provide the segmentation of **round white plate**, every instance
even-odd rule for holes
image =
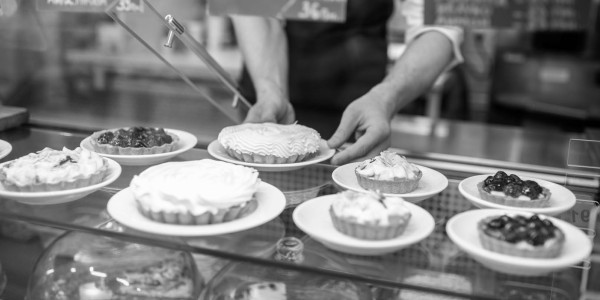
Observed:
[[[122,165],[133,166],[141,166],[157,164],[167,161],[172,158],[193,148],[197,142],[197,138],[192,134],[184,131],[172,129],[165,129],[166,132],[178,136],[179,140],[175,146],[173,151],[164,153],[145,155],[120,155],[97,153],[100,155],[114,160]],[[81,147],[90,151],[94,151],[93,147],[91,146],[90,139],[92,137],[87,137],[79,143]]]
[[[7,156],[12,150],[12,148],[11,144],[3,140],[0,140],[0,159],[1,159]]]
[[[589,256],[592,250],[592,244],[590,238],[580,229],[564,221],[551,217],[547,217],[552,221],[554,225],[561,229],[565,235],[565,241],[562,252],[557,258],[541,259],[524,258],[497,253],[483,248],[479,240],[477,229],[477,223],[482,219],[489,216],[515,213],[515,211],[494,209],[479,209],[464,212],[454,216],[447,222],[446,231],[449,237],[457,246],[470,255],[477,261],[489,268],[498,272],[509,274],[525,276],[531,276],[542,275],[554,271],[578,264]],[[532,213],[524,212],[519,213],[529,217]]]
[[[41,192],[23,192],[7,191],[0,183],[0,198],[6,198],[28,204],[41,205],[56,204],[68,202],[80,199],[115,181],[121,175],[121,165],[110,159],[106,159],[108,163],[108,172],[103,181],[97,184],[80,188],[59,191]]]
[[[554,216],[564,212],[572,208],[576,203],[576,196],[569,190],[562,186],[545,180],[524,176],[520,176],[521,179],[526,180],[534,180],[541,186],[549,189],[551,193],[551,196],[548,207],[533,208],[515,207],[490,202],[481,198],[477,186],[478,183],[484,181],[488,176],[492,176],[495,174],[488,174],[484,175],[478,175],[467,178],[461,181],[459,185],[459,192],[474,205],[480,208],[492,208],[516,210],[548,215]]]
[[[259,171],[278,172],[295,170],[324,161],[332,157],[335,153],[335,149],[330,149],[325,140],[321,140],[318,154],[314,157],[308,160],[296,163],[280,164],[272,164],[250,163],[238,160],[228,155],[222,145],[216,140],[209,144],[207,149],[210,155],[217,159],[228,162],[241,165],[252,167]]]
[[[125,226],[140,231],[161,235],[189,237],[196,236],[206,236],[217,235],[236,232],[250,229],[263,224],[277,217],[283,210],[286,204],[285,197],[282,192],[275,187],[262,181],[256,194],[258,206],[254,212],[242,218],[227,222],[218,224],[202,225],[181,225],[161,223],[148,219],[139,212],[136,201],[131,190],[126,188],[111,197],[107,205],[107,211],[116,221]]]
[[[389,194],[385,193],[386,196],[396,196],[401,197],[410,202],[415,203],[425,200],[443,191],[448,185],[448,180],[444,175],[437,171],[420,165],[416,165],[422,172],[422,177],[419,182],[417,189],[409,193],[401,194]],[[332,174],[332,177],[335,183],[346,189],[358,191],[366,191],[359,184],[355,174],[355,168],[362,162],[354,162],[339,167],[334,170]]]
[[[406,203],[412,214],[410,221],[404,233],[400,236],[389,240],[373,241],[355,238],[344,234],[336,230],[333,225],[329,211],[330,206],[336,195],[328,195],[312,199],[305,202],[296,207],[293,213],[293,220],[298,227],[312,238],[320,242],[327,247],[334,250],[346,253],[360,255],[381,255],[393,252],[409,246],[422,240],[431,234],[435,227],[435,223],[431,214],[422,208],[412,203]]]

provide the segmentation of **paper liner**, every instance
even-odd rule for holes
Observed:
[[[421,177],[413,180],[405,179],[402,180],[398,179],[386,181],[387,180],[377,180],[366,177],[361,175],[355,170],[355,174],[358,182],[361,187],[368,190],[378,191],[382,193],[399,194],[408,193],[417,189],[419,181]]]
[[[384,226],[373,224],[359,224],[350,219],[339,217],[334,213],[332,208],[330,207],[329,212],[335,228],[342,233],[356,238],[368,240],[382,240],[391,239],[400,236],[405,230],[408,225],[410,218],[409,214],[407,218],[397,217],[390,220],[390,225]]]
[[[149,147],[151,148],[143,147],[122,147],[106,144],[101,144],[97,142],[97,138],[102,134],[106,132],[113,132],[119,130],[120,128],[112,129],[95,132],[90,136],[90,144],[95,152],[99,153],[115,155],[147,155],[171,152],[174,150],[175,146],[179,140],[179,137],[175,134],[167,132],[167,135],[171,136],[173,141],[170,143],[159,146]]]
[[[318,151],[310,153],[300,154],[295,155],[288,157],[280,157],[273,155],[262,155],[249,153],[245,153],[235,150],[231,148],[224,147],[224,148],[228,155],[238,160],[250,163],[273,164],[286,164],[299,162],[311,159],[317,155]]]
[[[258,204],[257,199],[253,198],[244,204],[233,206],[227,209],[219,209],[216,213],[206,212],[199,215],[195,215],[190,212],[175,212],[153,211],[150,208],[146,207],[138,201],[138,207],[141,213],[146,217],[154,221],[162,223],[182,225],[203,225],[223,223],[238,219],[248,215],[256,210]]]
[[[542,207],[547,207],[551,204],[549,202],[551,195],[551,193],[548,188],[542,187],[543,191],[540,195],[544,195],[544,197],[536,199],[526,200],[520,200],[516,198],[506,195],[496,195],[486,192],[483,188],[483,182],[476,184],[481,198],[487,201],[498,204],[503,205],[515,207],[537,208]]]
[[[521,257],[532,258],[554,258],[560,256],[564,242],[564,235],[560,229],[555,231],[555,236],[556,242],[549,245],[543,245],[530,248],[520,248],[515,244],[500,240],[485,234],[484,229],[488,222],[493,219],[499,216],[490,216],[478,222],[478,233],[481,244],[484,249],[503,254]]]
[[[3,180],[2,184],[7,191],[24,192],[46,192],[67,190],[85,187],[97,184],[103,181],[104,178],[108,171],[108,162],[103,159],[103,166],[94,173],[87,176],[81,175],[69,181],[62,181],[55,183],[35,183],[22,185]]]

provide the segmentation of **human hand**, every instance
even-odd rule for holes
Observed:
[[[333,149],[341,147],[354,133],[356,142],[332,157],[331,163],[335,165],[339,165],[347,163],[354,160],[360,160],[369,158],[377,155],[382,151],[390,147],[391,143],[390,135],[391,131],[390,122],[392,115],[391,111],[385,103],[379,99],[373,93],[369,93],[351,103],[345,110],[339,125],[336,131],[328,141],[328,146]]]
[[[296,121],[295,116],[295,112],[284,91],[272,83],[263,83],[257,90],[257,95],[258,99],[256,104],[251,107],[243,123],[260,123],[269,122],[281,124],[290,124]]]

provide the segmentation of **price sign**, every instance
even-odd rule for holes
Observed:
[[[118,3],[116,7],[119,12],[143,12],[143,4],[142,0],[37,0],[37,8],[40,10],[73,12],[104,12],[108,7],[116,1]]]
[[[579,200],[574,207],[570,210],[560,215],[559,214],[559,218],[581,228],[588,228],[591,220],[598,215],[598,202],[590,201],[583,201]]]
[[[347,0],[288,0],[284,1],[280,0],[209,0],[208,4],[210,15],[251,15],[284,19],[329,22],[344,22],[346,19],[346,12]]]

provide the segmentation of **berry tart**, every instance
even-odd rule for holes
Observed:
[[[478,234],[483,248],[492,251],[503,254],[529,258],[554,258],[560,255],[565,240],[564,233],[547,218],[543,218],[536,214],[529,217],[517,214],[512,216],[506,215],[492,216],[485,218],[478,222]]]
[[[389,151],[384,151],[375,157],[361,162],[355,169],[355,174],[359,184],[363,189],[378,191],[382,193],[397,194],[402,194],[411,192],[417,189],[420,180],[422,176],[422,171],[415,165],[407,161],[405,157],[395,152]]]
[[[218,135],[218,140],[229,156],[241,161],[251,163],[278,164],[294,163],[309,160],[317,155],[320,147],[321,138],[319,133],[314,129],[298,124],[292,124],[286,125],[271,123],[263,123],[259,124],[251,123],[247,123],[239,125],[224,127]]]
[[[178,140],[177,135],[167,133],[163,128],[141,127],[128,127],[124,128],[105,130],[93,133],[90,139],[90,143],[94,150],[99,153],[117,155],[144,155],[164,153],[172,151]]]
[[[514,174],[509,175],[502,171],[498,171],[494,176],[489,176],[482,182],[477,185],[481,197],[485,200],[498,204],[516,207],[525,207],[529,208],[538,207],[547,207],[552,193],[546,188],[541,186],[536,182],[532,180],[523,180],[518,176]]]

